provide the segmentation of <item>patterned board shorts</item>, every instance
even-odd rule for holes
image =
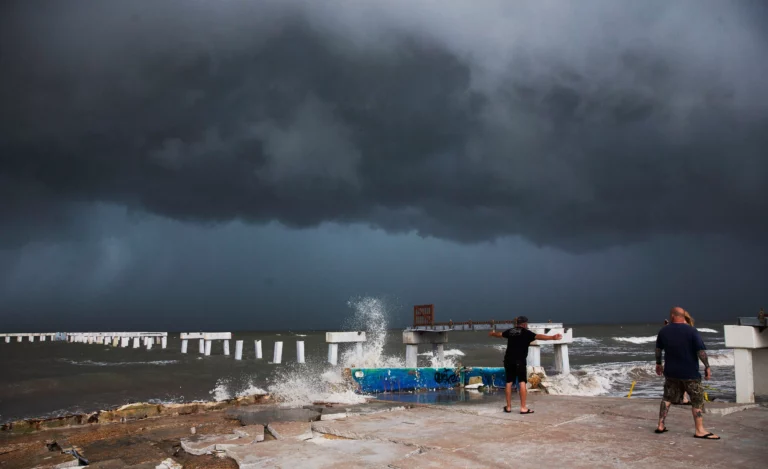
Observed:
[[[700,379],[685,380],[667,377],[665,380],[664,389],[663,400],[675,404],[682,404],[684,393],[687,393],[690,399],[692,407],[700,410],[704,404],[704,389]]]

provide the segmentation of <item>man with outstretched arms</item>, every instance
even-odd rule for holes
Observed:
[[[506,338],[508,342],[504,360],[504,365],[506,377],[506,405],[503,412],[511,413],[511,402],[512,386],[515,382],[519,390],[521,403],[520,408],[520,414],[529,414],[535,412],[526,407],[527,389],[527,362],[528,348],[534,340],[561,340],[563,335],[559,334],[550,336],[542,334],[536,334],[528,329],[528,318],[523,315],[515,319],[516,327],[500,332],[491,331],[489,336],[500,338]]]

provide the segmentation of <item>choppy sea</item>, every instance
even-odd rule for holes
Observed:
[[[338,368],[328,365],[324,331],[234,331],[229,356],[224,356],[222,341],[215,341],[211,356],[201,356],[195,342],[189,343],[189,353],[182,355],[179,333],[170,333],[166,350],[156,346],[151,350],[59,342],[0,342],[0,422],[29,418],[49,417],[104,409],[132,402],[180,402],[222,400],[243,395],[270,392],[288,406],[320,401],[359,402],[365,398],[346,388],[339,372],[343,366],[384,367],[404,366],[405,348],[402,344],[401,329],[387,329],[388,314],[384,303],[375,298],[363,298],[350,303],[350,316],[346,326],[348,330],[367,330],[368,339],[362,363],[355,357],[353,347],[341,347]],[[663,382],[654,372],[654,342],[664,317],[660,314],[658,322],[645,324],[573,325],[574,341],[569,350],[572,372],[568,375],[554,375],[552,346],[542,346],[541,359],[552,383],[550,393],[589,396],[626,396],[634,381],[633,397],[660,397]],[[488,337],[487,331],[450,333],[443,363],[437,363],[429,350],[421,350],[418,366],[501,366],[506,340]],[[706,383],[709,399],[731,401],[735,399],[733,351],[724,349],[723,323],[696,323],[710,354],[714,378]],[[283,341],[282,364],[272,364],[273,343]],[[296,364],[296,341],[304,341],[307,364]],[[243,361],[234,360],[235,340],[244,340]],[[254,340],[262,340],[263,360],[255,359]]]

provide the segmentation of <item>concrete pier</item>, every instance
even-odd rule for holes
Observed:
[[[241,340],[237,340],[235,344],[235,360],[242,360],[243,346],[243,341]]]
[[[334,366],[338,364],[338,345],[341,343],[356,343],[356,349],[359,355],[362,355],[362,343],[366,341],[366,335],[364,331],[355,331],[351,332],[326,332],[326,343],[328,343],[328,363]]]
[[[279,341],[274,342],[273,360],[273,364],[280,364],[282,360],[282,354],[283,342]]]
[[[139,348],[140,343],[140,339],[138,337],[134,337],[136,338],[133,338],[133,348]]]
[[[442,355],[442,349],[444,344],[448,342],[448,331],[431,331],[427,330],[421,331],[407,330],[402,333],[403,342],[406,346],[406,368],[417,368],[418,345],[423,344],[429,344],[433,346],[433,350]]]
[[[225,341],[224,346],[224,354],[229,356],[229,342],[232,338],[231,332],[194,332],[192,333],[181,333],[180,338],[182,341],[187,340],[199,340],[199,352],[206,356],[210,356],[211,352],[212,341],[219,340]]]
[[[258,359],[262,359],[262,341],[260,340],[255,340],[254,344],[255,348],[255,358]]]
[[[296,342],[297,352],[297,363],[301,364],[305,363],[304,346],[304,341],[298,341]]]
[[[768,397],[768,329],[755,321],[755,325],[724,325],[725,347],[734,349],[735,380],[736,384],[736,403],[755,403],[755,396]],[[752,324],[751,318],[740,318],[740,323]]]
[[[167,337],[163,336],[165,337],[161,337],[161,347],[162,349],[166,349],[167,345]]]
[[[181,352],[182,354],[186,354],[187,353],[188,345],[188,341],[189,340],[185,339],[181,341]]]

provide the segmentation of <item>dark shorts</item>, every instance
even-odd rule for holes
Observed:
[[[683,402],[683,397],[684,393],[688,394],[693,408],[700,409],[704,406],[704,389],[701,382],[701,379],[685,380],[667,377],[665,380],[663,400],[675,404],[679,404]]]
[[[506,383],[527,383],[527,361],[505,361],[504,365],[506,377]]]

